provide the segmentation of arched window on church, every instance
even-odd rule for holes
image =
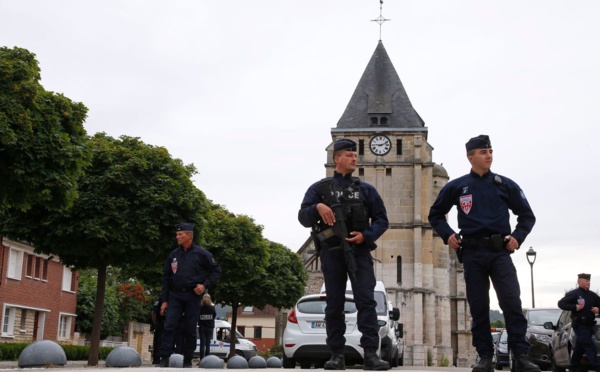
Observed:
[[[371,125],[378,125],[378,118],[376,117],[371,117],[370,119]]]
[[[402,283],[402,258],[401,256],[397,256],[397,284],[401,285]]]

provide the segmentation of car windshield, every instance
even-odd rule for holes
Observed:
[[[297,304],[297,310],[302,313],[309,314],[324,314],[325,312],[326,304],[325,299],[319,298],[309,299],[301,301]],[[346,301],[344,307],[344,313],[353,313],[357,311],[354,301]]]
[[[556,324],[559,317],[562,311],[563,310],[557,309],[544,309],[536,310],[530,309],[528,317],[528,324],[534,326],[543,326],[547,322],[551,322],[554,324]]]
[[[374,291],[374,298],[377,304],[376,307],[376,311],[378,315],[387,315],[387,311],[386,298],[383,292],[378,291]],[[352,295],[352,291],[348,290],[346,292],[347,295]]]
[[[386,299],[383,293],[381,292],[374,292],[374,298],[377,303],[376,310],[377,314],[380,315],[387,315],[386,303]]]
[[[492,337],[494,345],[498,340],[500,335],[500,332],[492,332]]]
[[[499,342],[502,343],[507,343],[507,341],[508,335],[506,331],[502,331],[500,337]]]

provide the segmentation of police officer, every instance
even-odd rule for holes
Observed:
[[[370,250],[376,247],[374,243],[388,228],[388,219],[383,202],[376,189],[371,185],[351,176],[357,163],[356,143],[348,138],[335,141],[333,157],[335,168],[333,178],[327,178],[310,186],[303,199],[298,217],[301,224],[306,227],[315,227],[320,231],[326,230],[334,225],[337,217],[330,206],[332,195],[338,195],[355,184],[354,190],[341,201],[349,212],[349,220],[345,221],[350,236],[343,238],[352,245],[356,266],[356,280],[350,280],[355,301],[358,310],[357,325],[362,334],[361,343],[364,349],[364,370],[386,370],[390,368],[389,363],[380,359],[376,353],[379,346],[379,340],[374,290],[376,282]],[[332,352],[332,358],[323,366],[329,370],[345,370],[344,348],[345,344],[345,324],[344,309],[347,272],[343,249],[341,249],[339,237],[333,236],[320,244],[320,254],[324,279],[327,293],[325,314],[327,338],[326,342]]]
[[[183,367],[190,368],[196,344],[196,327],[199,316],[202,296],[206,289],[216,284],[221,274],[221,269],[210,252],[193,243],[193,233],[194,225],[190,223],[181,223],[176,226],[176,238],[179,246],[170,253],[165,263],[163,274],[163,281],[161,314],[166,316],[163,338],[160,351],[161,357],[161,367],[169,367],[169,357],[173,353],[175,340],[174,334],[182,316],[185,324],[185,340],[194,340],[194,342],[184,342],[183,353],[184,358]]]
[[[527,322],[522,312],[519,283],[514,265],[510,256],[523,242],[535,223],[535,217],[523,192],[515,182],[508,178],[491,172],[493,153],[491,142],[487,135],[480,135],[469,140],[466,144],[467,158],[471,164],[470,173],[449,182],[443,187],[429,212],[429,223],[446,244],[456,251],[463,263],[468,302],[472,317],[472,336],[480,361],[473,367],[473,372],[493,372],[492,359],[494,351],[490,329],[489,306],[490,278],[493,284],[506,321],[509,347],[513,353],[517,372],[538,372],[540,368],[529,361],[527,356],[530,346],[525,337]],[[457,206],[457,216],[461,235],[456,235],[446,220],[446,215],[453,206]],[[509,219],[509,209],[518,216],[516,228],[511,231]]]
[[[558,301],[558,307],[564,310],[571,311],[572,327],[576,335],[576,343],[570,361],[569,371],[573,372],[577,371],[584,353],[586,354],[590,364],[595,368],[596,372],[600,372],[600,361],[597,356],[596,347],[592,337],[594,333],[593,328],[596,322],[594,318],[600,312],[600,297],[595,293],[589,290],[591,274],[582,273],[578,275],[578,288],[568,292],[563,298]]]

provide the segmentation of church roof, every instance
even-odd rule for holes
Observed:
[[[409,99],[401,81],[383,45],[380,40],[342,116],[337,124],[337,128],[411,128],[424,128],[424,122],[413,107]]]

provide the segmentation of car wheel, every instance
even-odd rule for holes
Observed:
[[[300,368],[303,369],[310,369],[311,367],[311,362],[309,361],[300,361]]]
[[[283,368],[290,368],[294,369],[296,367],[296,363],[294,359],[292,358],[287,358],[285,354],[284,353],[282,362]]]

